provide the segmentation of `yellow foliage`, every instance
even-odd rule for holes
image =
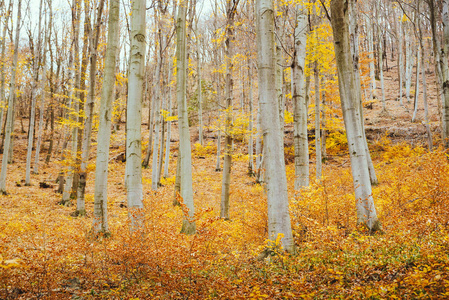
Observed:
[[[289,124],[294,122],[293,114],[290,112],[286,110],[284,112],[284,120],[285,124]]]
[[[170,116],[171,113],[168,111],[161,109],[161,114],[164,119],[164,121],[169,122],[178,120],[178,115],[176,115]]]
[[[197,157],[205,157],[216,154],[216,150],[217,148],[215,144],[211,141],[210,141],[204,146],[203,146],[199,143],[195,143],[192,150],[192,155],[196,156]]]

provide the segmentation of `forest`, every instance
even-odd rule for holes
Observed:
[[[0,160],[0,299],[414,299],[446,299],[449,293],[449,0],[15,0],[0,0]]]

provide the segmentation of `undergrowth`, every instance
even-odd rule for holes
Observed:
[[[380,184],[373,189],[377,211],[382,224],[382,232],[372,235],[356,226],[355,206],[349,166],[344,157],[334,163],[325,165],[321,182],[314,181],[309,188],[295,193],[293,189],[294,165],[288,165],[291,216],[297,253],[292,255],[280,250],[278,243],[267,244],[266,203],[263,188],[246,175],[247,161],[236,159],[233,166],[231,193],[231,221],[218,219],[222,175],[214,171],[215,161],[213,145],[195,147],[194,172],[194,188],[198,234],[191,236],[180,234],[183,215],[181,208],[172,206],[174,177],[164,180],[164,185],[156,192],[150,192],[150,170],[144,170],[144,196],[146,215],[146,230],[144,235],[131,235],[128,229],[125,191],[123,182],[124,164],[115,161],[111,167],[108,202],[110,235],[94,239],[90,236],[93,186],[87,186],[87,217],[71,217],[72,207],[57,206],[59,195],[48,189],[40,189],[36,183],[30,187],[19,187],[0,199],[0,299],[36,298],[57,299],[186,299],[236,298],[245,299],[414,298],[449,298],[449,213],[448,209],[449,175],[448,157],[442,149],[429,153],[421,147],[412,148],[405,144],[392,145],[385,140],[375,146],[383,152],[376,168]],[[11,165],[11,178],[15,181],[22,176],[23,165]],[[44,178],[55,176],[50,165],[40,176]],[[259,254],[267,248],[271,249],[267,259],[258,259]],[[169,168],[173,176],[175,169],[174,164]]]

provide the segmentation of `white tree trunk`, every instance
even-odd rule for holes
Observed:
[[[428,107],[427,94],[427,87],[425,71],[426,67],[425,66],[426,64],[424,46],[422,42],[421,43],[421,51],[423,52],[422,59],[422,63],[423,67],[421,71],[423,88],[423,93],[424,115],[424,120],[426,128],[428,139],[428,143],[429,151],[433,151],[433,146],[432,135],[430,126],[429,115]]]
[[[4,106],[6,106],[5,83],[5,67],[6,44],[6,40],[7,26],[3,26],[2,32],[1,45],[1,56],[0,61],[1,59],[0,70],[1,75],[0,84],[0,106],[1,104],[0,113],[0,132],[2,132],[2,128],[4,120],[5,111]],[[11,15],[14,1],[10,0],[9,4],[8,9],[4,18],[4,25],[8,24],[9,19]]]
[[[365,20],[367,30],[367,34],[369,57],[370,63],[369,61],[370,91],[370,100],[373,100],[375,91],[376,89],[375,66],[374,49],[374,43],[373,30],[372,23],[368,15],[366,15]]]
[[[167,130],[165,146],[165,156],[164,175],[163,175],[166,179],[169,175],[169,167],[170,153],[171,125],[171,121],[167,121]],[[168,116],[171,116],[172,112],[172,92],[171,88],[172,66],[172,61],[170,58],[169,63],[169,73],[167,82],[169,83],[167,97],[168,95]]]
[[[320,120],[320,84],[318,67],[318,63],[319,62],[315,61],[315,71],[314,69],[315,83],[315,131],[316,165],[316,178],[317,182],[321,182],[322,172],[322,162],[321,143]]]
[[[398,21],[399,26],[398,27],[398,66],[399,86],[399,97],[400,105],[403,106],[403,75],[404,71],[403,60],[403,35],[402,22],[402,18],[400,17]]]
[[[356,77],[354,73],[353,62],[351,54],[349,26],[349,3],[344,0],[331,0],[331,7],[333,33],[341,102],[349,148],[354,189],[356,201],[358,223],[364,224],[371,230],[375,230],[379,229],[379,225],[373,200],[371,185],[366,156],[366,151],[360,112],[358,108],[360,101],[360,86],[356,84]]]
[[[350,18],[349,26],[350,42],[353,68],[356,82],[355,81],[356,86],[361,87],[361,78],[359,64],[359,36],[358,25],[357,21],[359,16],[358,9],[356,1],[350,1],[350,12],[349,10]],[[359,110],[360,117],[364,143],[365,147],[366,157],[370,176],[371,184],[377,184],[378,182],[374,167],[369,150],[369,149],[365,134],[365,128],[363,114],[363,110],[362,97],[361,92],[359,87],[356,92],[360,93],[355,97],[360,100],[357,106]],[[383,82],[381,79],[381,86],[383,86]]]
[[[216,162],[216,166],[215,171],[221,171],[221,165],[220,161],[221,155],[221,130],[217,130],[217,143]],[[221,95],[220,76],[218,72],[216,75],[216,80],[217,80],[216,84],[217,96],[216,94],[218,106],[218,109],[219,107],[217,119],[221,119],[221,107],[220,109]]]
[[[406,95],[407,103],[410,103],[410,94],[412,79],[412,72],[413,64],[412,62],[413,52],[411,48],[411,42],[412,36],[409,31],[406,37],[406,53],[405,58],[406,56],[405,77],[405,83]]]
[[[443,117],[444,123],[445,125],[443,137],[444,137],[444,144],[447,149],[449,146],[449,67],[448,63],[449,55],[449,0],[443,0],[443,12],[442,16],[443,28],[443,41],[440,53],[440,63],[442,71],[443,82],[442,83],[442,88],[444,97],[444,101],[443,110],[444,110]]]
[[[27,152],[26,163],[26,173],[25,184],[26,186],[30,185],[32,152],[34,137],[35,117],[36,115],[35,110],[37,99],[37,86],[40,79],[40,82],[44,82],[44,77],[39,78],[40,61],[43,57],[41,50],[42,44],[42,21],[43,17],[42,13],[43,5],[43,0],[41,0],[39,5],[38,36],[38,40],[34,55],[33,75],[32,96],[30,114],[29,128],[28,137]]]
[[[414,109],[412,118],[412,122],[415,122],[417,115],[418,106],[419,88],[419,74],[421,70],[421,52],[419,47],[417,47],[416,66],[415,88],[414,103]]]
[[[197,231],[194,218],[194,203],[193,198],[192,175],[191,150],[190,137],[187,108],[186,91],[186,73],[187,69],[186,48],[186,11],[187,1],[179,2],[177,17],[177,23],[176,27],[177,41],[176,55],[177,59],[177,92],[178,114],[179,138],[180,166],[179,170],[180,174],[180,196],[182,197],[184,204],[188,210],[188,215],[184,217],[181,233],[193,234]]]
[[[293,106],[294,128],[295,169],[295,176],[294,189],[298,190],[309,185],[309,155],[307,129],[307,109],[304,72],[305,66],[307,31],[307,12],[304,6],[297,4],[296,11],[296,25],[294,33],[294,41],[295,47],[292,65],[292,96]]]
[[[79,174],[80,178],[78,183],[77,192],[77,205],[76,212],[80,215],[85,215],[85,190],[87,178],[87,167],[89,158],[92,132],[95,98],[97,63],[97,55],[100,32],[100,26],[105,0],[101,0],[98,5],[98,9],[95,22],[93,35],[90,41],[90,69],[89,73],[90,79],[89,78],[90,83],[84,109],[85,119],[82,138],[83,136],[81,151],[81,161]]]
[[[70,199],[74,177],[75,166],[72,164],[77,160],[78,140],[78,125],[74,125],[78,122],[79,104],[78,92],[79,86],[80,76],[77,76],[75,71],[71,71],[70,78],[70,89],[69,96],[71,103],[71,120],[74,124],[72,130],[72,138],[70,155],[72,161],[67,174],[66,184],[65,185],[61,203],[65,205],[70,205]],[[72,26],[74,27],[73,32],[73,47],[71,50],[73,57],[73,64],[71,67],[76,70],[80,67],[79,60],[79,47],[78,43],[79,39],[80,19],[80,0],[72,0]],[[73,85],[72,83],[74,78],[75,84]]]
[[[128,85],[128,100],[126,132],[127,137],[126,142],[126,182],[128,206],[131,231],[144,230],[144,221],[142,180],[141,159],[141,110],[143,95],[143,82],[145,62],[145,48],[146,26],[145,20],[146,10],[146,0],[136,0],[132,2],[131,28],[130,35],[131,44],[130,47],[130,61]]]
[[[157,186],[161,186],[161,178],[163,163],[164,159],[164,155],[165,135],[165,129],[166,131],[165,124],[166,124],[162,115],[160,116],[161,130],[161,137],[159,145],[159,155],[158,166],[157,171],[158,169],[157,176]],[[162,102],[162,107],[166,108],[165,107],[165,104],[163,100]],[[164,100],[166,96],[164,91],[164,96]]]
[[[253,121],[253,116],[254,112],[253,107],[253,94],[252,73],[252,68],[249,57],[247,60],[248,62],[248,69],[249,91],[249,128],[250,134],[248,144],[248,152],[249,156],[248,169],[248,173],[251,175],[255,174],[254,173],[254,151],[253,142],[254,144],[253,133],[254,128]]]
[[[326,104],[327,106],[326,99],[326,88],[325,90],[326,85],[325,76],[321,78],[322,83],[322,87],[324,87],[322,90],[322,110],[321,114],[322,116],[321,125],[322,131],[321,129],[322,145],[322,157],[324,163],[327,159],[326,142],[327,133],[326,132]]]
[[[26,162],[26,172],[25,185],[28,186],[30,185],[31,175],[31,168],[32,152],[34,136],[35,118],[35,111],[37,94],[36,89],[37,91],[37,83],[38,79],[37,79],[33,82],[32,93],[32,97],[30,113],[30,117],[28,137],[27,151]],[[37,70],[34,71],[37,72]],[[35,75],[38,76],[38,74]]]
[[[203,121],[202,100],[202,87],[201,66],[202,68],[200,49],[200,39],[198,31],[197,32],[197,39],[198,39],[197,43],[197,47],[198,67],[198,115],[199,129],[198,127],[199,135],[199,142],[202,146],[203,144]]]
[[[160,113],[161,91],[160,79],[161,70],[163,62],[162,54],[160,49],[159,61],[158,64],[159,64],[157,73],[156,77],[155,88],[155,94],[153,98],[154,104],[154,110],[153,114],[154,118],[154,129],[155,133],[154,136],[152,164],[152,185],[151,187],[153,191],[156,191],[158,187],[158,161],[159,157],[158,153],[159,143],[159,134],[161,122]],[[147,149],[151,149],[151,138]]]
[[[16,95],[15,91],[16,85],[16,80],[18,57],[18,52],[19,42],[21,23],[21,10],[22,0],[18,0],[18,4],[16,28],[14,50],[12,68],[11,72],[10,87],[8,106],[7,113],[7,117],[5,131],[5,140],[4,144],[2,162],[2,166],[0,176],[0,194],[6,194],[6,181],[8,161],[8,155],[12,146],[11,140],[11,136],[14,130],[14,126],[13,122],[14,116],[14,110]]]
[[[45,98],[46,93],[45,92],[45,85],[47,81],[46,75],[47,71],[47,63],[46,59],[48,42],[51,38],[46,31],[44,39],[44,46],[42,56],[42,65],[43,63],[42,72],[42,79],[40,89],[41,98],[40,99],[40,104],[39,113],[40,111],[39,120],[39,125],[38,130],[36,147],[35,156],[35,160],[33,168],[33,173],[36,174],[39,172],[39,163],[40,151],[42,143],[42,139],[44,122],[44,116],[46,103]],[[48,4],[51,8],[52,3],[49,0]],[[51,19],[48,28],[51,26]],[[49,17],[51,18],[51,13]]]
[[[284,123],[285,125],[284,115],[285,103],[283,95],[283,68],[282,64],[283,60],[283,51],[281,48],[280,42],[278,41],[277,40],[276,47],[276,71],[275,75],[276,89],[276,95],[278,100],[279,112],[279,119],[281,128],[280,131],[282,138],[284,137]]]
[[[272,240],[280,238],[283,249],[294,253],[294,244],[292,235],[288,203],[287,184],[282,138],[280,134],[280,124],[278,114],[273,113],[279,111],[279,105],[276,98],[275,82],[272,80],[275,75],[275,52],[274,29],[274,12],[272,0],[256,0],[256,8],[257,24],[256,28],[257,38],[259,81],[259,90],[261,117],[261,122],[264,139],[266,175],[266,183],[268,218],[268,238]]]
[[[112,103],[115,80],[115,74],[116,62],[119,34],[119,22],[120,0],[109,0],[109,17],[108,24],[107,47],[105,57],[104,77],[101,96],[99,119],[98,138],[96,162],[95,179],[94,206],[93,229],[96,233],[103,231],[108,232],[107,209],[107,184],[108,170],[109,150],[111,130],[112,108]]]
[[[381,31],[382,31],[379,25],[377,23],[378,29],[378,43],[379,53],[378,57],[379,61],[379,73],[380,81],[381,93],[382,107],[382,111],[386,111],[386,107],[385,90],[384,84],[383,65],[383,41]]]
[[[39,117],[39,123],[38,127],[36,147],[35,154],[35,160],[33,168],[33,173],[37,175],[39,168],[39,162],[40,152],[42,141],[45,107],[46,103],[45,98],[46,93],[45,91],[46,75],[47,70],[46,63],[46,42],[45,44],[43,54],[43,59],[42,80],[40,83],[40,92],[41,98],[40,96]]]
[[[230,205],[229,201],[230,189],[230,178],[232,159],[232,150],[233,140],[231,132],[232,124],[233,120],[232,116],[233,108],[233,87],[234,87],[232,74],[234,50],[233,46],[234,40],[234,19],[235,13],[239,0],[227,1],[226,11],[227,17],[226,35],[225,46],[226,68],[225,87],[226,109],[225,140],[225,150],[223,162],[223,171],[222,182],[220,218],[229,219],[229,209]]]

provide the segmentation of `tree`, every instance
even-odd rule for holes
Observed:
[[[225,87],[226,109],[225,140],[225,144],[223,164],[222,191],[221,189],[221,203],[220,218],[229,219],[229,200],[230,178],[232,159],[232,135],[231,131],[232,127],[232,113],[233,109],[232,105],[233,95],[233,80],[232,76],[234,49],[233,42],[234,44],[234,20],[239,0],[234,0],[230,1],[227,1],[226,12],[227,18],[226,31],[225,50],[226,64]]]
[[[266,169],[265,176],[267,198],[268,222],[268,239],[275,240],[280,236],[283,248],[290,252],[294,252],[294,244],[292,234],[288,203],[287,182],[283,149],[283,142],[280,132],[280,125],[278,112],[280,107],[276,96],[275,83],[272,78],[275,78],[275,54],[274,31],[274,12],[272,0],[256,0],[256,9],[257,25],[256,29],[257,35],[258,64],[259,76],[259,102],[261,114],[261,128],[263,133],[264,143],[264,157]]]
[[[126,174],[125,183],[126,185],[130,224],[130,230],[143,230],[144,215],[143,208],[142,172],[141,165],[141,110],[143,95],[143,83],[145,60],[145,39],[146,35],[145,10],[145,0],[134,0],[132,3],[130,41],[130,63],[129,68],[128,91],[127,119],[126,128]]]
[[[194,234],[196,231],[196,226],[193,219],[194,215],[193,189],[192,184],[192,175],[191,152],[190,135],[188,121],[186,93],[186,73],[187,69],[186,44],[186,9],[188,4],[188,0],[182,0],[178,6],[176,25],[177,44],[176,51],[177,62],[176,66],[177,70],[177,79],[176,83],[178,111],[179,148],[178,159],[179,168],[177,171],[180,176],[180,195],[185,205],[188,212],[183,221],[181,232],[188,234]]]
[[[76,70],[80,67],[79,52],[79,41],[80,19],[80,0],[72,0],[71,10],[72,16],[72,46],[70,50],[71,57],[69,60],[69,78],[70,90],[68,95],[70,103],[70,117],[72,124],[71,150],[70,152],[72,163],[69,167],[69,168],[62,198],[61,204],[66,205],[70,205],[70,198],[74,179],[75,167],[72,162],[77,161],[78,139],[78,133],[79,129],[77,124],[79,111],[79,104],[78,91],[80,87],[80,74],[76,74],[72,69]]]
[[[1,67],[0,71],[1,75],[0,84],[0,104],[2,105],[0,115],[0,132],[2,132],[3,121],[4,117],[4,108],[3,108],[6,103],[5,88],[5,67],[6,45],[6,35],[8,26],[7,25],[11,15],[14,1],[10,0],[7,11],[5,12],[4,23],[2,31],[1,46]]]
[[[306,46],[308,26],[307,21],[307,11],[304,5],[296,5],[296,20],[294,32],[294,50],[292,62],[292,94],[293,106],[294,128],[295,171],[295,176],[294,189],[298,190],[309,185],[309,154],[308,147],[307,124],[307,106],[305,96],[305,79],[304,72],[305,68]]]
[[[350,8],[349,12],[350,16],[349,28],[350,34],[350,43],[352,59],[352,63],[356,81],[355,85],[361,87],[361,80],[359,62],[359,44],[358,17],[358,9],[356,1],[350,1]],[[356,91],[360,94],[356,95],[359,100],[358,107],[361,118],[360,117],[361,122],[363,137],[364,144],[369,173],[370,175],[370,180],[372,184],[377,184],[378,182],[376,174],[369,150],[368,145],[366,138],[365,132],[365,128],[363,116],[363,112],[362,97],[360,88]],[[380,66],[382,97],[384,98],[383,86],[383,80],[382,63],[379,62]],[[383,99],[383,110],[385,110],[385,102]]]
[[[449,146],[449,65],[448,61],[449,57],[449,0],[443,0],[443,12],[442,16],[443,28],[443,42],[441,46],[440,55],[440,63],[442,71],[442,87],[444,98],[443,112],[443,116],[445,127],[443,130],[444,143],[447,149]]]
[[[109,12],[108,31],[104,73],[104,79],[102,88],[99,119],[98,138],[95,177],[94,208],[93,228],[94,232],[108,231],[107,212],[107,189],[108,167],[109,150],[111,130],[112,108],[112,102],[115,79],[116,57],[118,43],[120,0],[110,0],[109,5]]]
[[[353,182],[355,193],[357,212],[357,219],[359,224],[364,224],[372,231],[380,230],[380,225],[377,216],[373,198],[364,142],[363,138],[362,117],[358,108],[360,101],[360,85],[357,85],[354,71],[350,45],[349,20],[349,3],[345,0],[332,0],[330,8],[332,17],[331,22],[333,31],[335,52],[341,102],[350,156]]]
[[[33,86],[31,91],[32,95],[29,126],[28,143],[27,149],[26,168],[26,172],[25,185],[30,185],[32,152],[34,139],[35,115],[35,111],[37,95],[37,86],[39,82],[46,82],[42,79],[44,79],[45,74],[42,73],[42,77],[39,79],[39,73],[41,62],[43,55],[41,57],[42,38],[43,34],[42,25],[43,14],[42,13],[44,6],[43,0],[40,0],[39,9],[38,32],[38,37],[37,46],[34,50],[33,57]],[[30,31],[30,44],[32,44],[32,37]]]
[[[169,176],[169,172],[168,170],[170,157],[171,129],[171,120],[167,120],[167,135],[165,145],[165,154],[164,177],[168,177]],[[171,116],[172,110],[172,83],[171,85],[172,71],[173,67],[172,66],[172,61],[170,58],[169,62],[168,73],[168,81],[167,79],[168,85],[167,90],[168,102],[168,112],[167,117]]]
[[[77,214],[81,215],[85,215],[85,202],[84,197],[87,178],[87,166],[89,157],[91,142],[94,108],[95,92],[97,68],[97,56],[101,21],[105,0],[100,0],[94,26],[94,30],[89,43],[90,47],[89,51],[90,55],[90,61],[89,80],[90,82],[84,109],[85,119],[83,130],[83,135],[81,160],[78,185],[77,190]],[[87,21],[90,23],[90,16]]]
[[[8,104],[7,117],[6,121],[5,134],[5,141],[3,151],[2,164],[0,176],[0,194],[6,194],[6,181],[8,161],[8,156],[12,147],[11,136],[14,130],[14,109],[16,97],[16,81],[19,43],[21,23],[21,10],[22,0],[18,0],[17,17],[15,38],[13,59],[11,75],[10,89]]]

